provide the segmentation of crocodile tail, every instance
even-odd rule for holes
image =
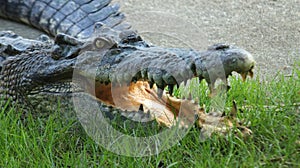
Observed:
[[[82,38],[86,38],[90,36],[93,32],[93,27],[96,22],[101,22],[105,24],[109,27],[116,29],[129,29],[130,25],[122,22],[125,18],[124,14],[119,11],[119,4],[111,4],[111,0],[63,0],[65,1],[57,0],[0,0],[0,17],[6,18],[17,21],[25,23],[44,31],[54,36],[59,33],[63,33],[68,34],[75,37]]]

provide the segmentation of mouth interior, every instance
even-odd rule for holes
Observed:
[[[202,116],[205,114],[204,110],[199,106],[198,102],[191,99],[179,99],[173,96],[172,90],[170,93],[164,90],[158,89],[155,84],[153,85],[146,81],[138,81],[134,82],[130,82],[129,84],[113,84],[111,83],[107,84],[97,83],[96,81],[95,87],[89,87],[90,85],[86,85],[87,87],[86,89],[90,94],[95,96],[98,100],[114,107],[123,111],[139,112],[150,113],[152,120],[154,119],[160,124],[170,127],[174,125],[174,121],[178,121],[178,117],[183,118],[183,121],[180,121],[180,125],[185,127],[191,123],[195,121],[195,115]],[[244,80],[248,75],[251,77],[253,76],[252,67],[247,73],[240,73]],[[172,88],[173,91],[173,85]]]
[[[166,91],[163,91],[161,98],[158,93],[159,89],[155,85],[151,88],[148,82],[144,81],[139,81],[135,82],[132,82],[128,85],[119,85],[115,86],[111,84],[106,85],[97,83],[95,87],[95,95],[100,101],[124,111],[144,111],[145,113],[149,112],[160,124],[167,126],[171,126],[175,120],[178,116],[182,117],[189,122],[193,122],[195,117],[196,112],[200,111],[200,107],[196,101],[183,99],[178,99],[170,94]]]

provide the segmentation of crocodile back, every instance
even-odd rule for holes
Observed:
[[[59,33],[63,33],[79,38],[86,38],[90,36],[93,32],[94,23],[101,22],[107,26],[116,29],[129,29],[130,25],[123,22],[124,18],[125,18],[124,14],[119,11],[119,4],[111,4],[111,0],[0,0],[0,17],[9,19],[25,23],[44,31],[49,34],[54,36]]]

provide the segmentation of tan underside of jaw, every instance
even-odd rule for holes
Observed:
[[[160,99],[157,94],[157,88],[150,88],[148,82],[143,81],[139,81],[135,83],[131,83],[128,87],[127,85],[121,86],[118,85],[116,86],[101,84],[96,84],[95,89],[95,96],[99,99],[107,104],[111,105],[123,110],[134,111],[138,111],[141,103],[146,114],[146,112],[150,111],[150,113],[158,122],[160,124],[170,127],[175,124],[177,120],[174,118],[180,118],[180,126],[186,127],[194,123],[195,114],[204,112],[200,107],[197,102],[190,100],[181,100],[173,97],[168,94],[164,91],[163,95]]]

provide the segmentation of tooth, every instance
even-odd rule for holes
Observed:
[[[159,88],[157,89],[157,93],[160,99],[161,98],[162,98],[163,91],[164,90]]]
[[[161,85],[156,83],[157,89],[157,93],[160,98],[161,98],[163,93],[164,89],[166,86],[165,84],[161,84]]]
[[[248,72],[242,72],[241,74],[243,82],[246,80]]]
[[[169,94],[172,96],[174,88],[174,85],[168,85]]]
[[[141,104],[139,108],[139,111],[143,111],[144,112],[143,104]]]
[[[148,110],[146,114],[142,117],[140,121],[143,122],[147,122],[151,120],[151,114],[149,110]]]
[[[254,75],[252,68],[249,72],[249,75],[252,79]]]
[[[184,87],[186,87],[187,81],[188,80],[185,80],[183,81]]]
[[[141,80],[143,80],[141,72],[140,71],[138,72],[132,77],[132,81],[135,81],[136,84],[136,81]]]
[[[137,77],[133,77],[131,81],[132,82],[136,83],[137,81]]]
[[[201,83],[204,78],[205,77],[199,76],[198,77],[199,81],[199,85]]]
[[[146,77],[147,75],[147,79],[150,81],[153,81],[153,75],[151,75],[151,74],[148,70]]]
[[[148,115],[146,116],[150,118],[151,116],[150,110],[148,110],[146,115]]]
[[[153,82],[149,82],[150,89],[152,89],[154,85],[154,83]]]
[[[120,85],[122,84],[123,80],[123,76],[121,75],[117,75],[116,78],[117,83]]]
[[[147,69],[142,69],[140,72],[141,78],[145,80],[149,79],[148,78],[148,74]]]

